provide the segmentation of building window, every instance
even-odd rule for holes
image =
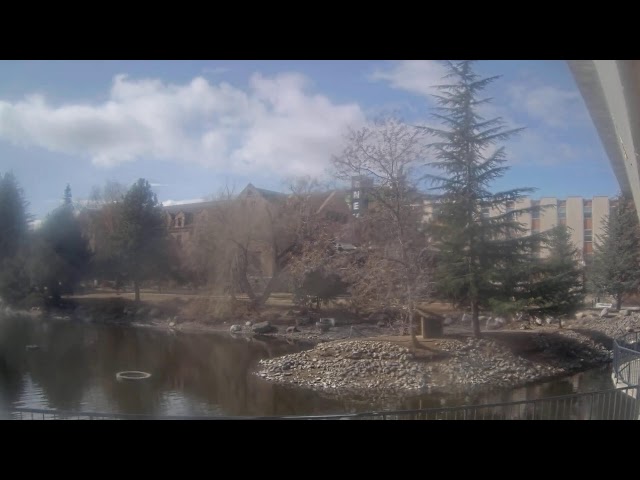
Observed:
[[[584,242],[592,242],[592,230],[584,230]]]
[[[566,201],[559,201],[558,204],[558,218],[561,219],[566,219]]]
[[[532,219],[539,219],[540,217],[539,201],[532,201]]]
[[[586,256],[591,256],[593,253],[593,243],[591,242],[585,242],[583,248],[583,252],[585,255]]]
[[[591,205],[584,207],[584,218],[592,218],[592,209]]]

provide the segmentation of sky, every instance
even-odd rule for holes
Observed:
[[[0,61],[0,172],[13,171],[24,191],[34,218],[41,219],[61,202],[65,186],[70,183],[75,201],[88,198],[92,188],[112,179],[129,186],[139,178],[147,178],[163,204],[187,203],[210,197],[227,185],[239,192],[249,181],[257,187],[285,191],[288,178],[304,175],[326,178],[331,155],[340,152],[346,130],[390,113],[415,124],[437,125],[432,115],[434,86],[442,82],[444,68],[441,62],[425,60],[395,61],[312,60],[308,61]],[[475,63],[476,72],[486,76],[501,75],[485,92],[493,100],[481,112],[488,117],[501,116],[509,126],[526,128],[518,137],[505,143],[510,171],[495,183],[495,188],[536,187],[535,197],[614,195],[620,191],[596,131],[565,61],[488,60]]]

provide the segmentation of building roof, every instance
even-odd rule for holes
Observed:
[[[220,201],[207,201],[205,202],[201,202],[186,204],[182,204],[167,206],[162,206],[163,210],[171,214],[177,214],[181,212],[188,213],[196,213],[214,206],[221,203]]]

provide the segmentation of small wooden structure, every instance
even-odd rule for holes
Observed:
[[[435,313],[427,311],[423,309],[416,309],[415,312],[420,321],[422,338],[424,339],[435,338],[441,338],[443,335],[443,327],[444,317]]]

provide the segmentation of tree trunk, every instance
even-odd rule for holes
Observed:
[[[269,281],[266,286],[262,294],[258,297],[254,297],[252,303],[253,307],[257,309],[262,307],[266,302],[269,298],[274,288],[280,272],[277,272]]]
[[[618,312],[621,308],[622,302],[622,295],[618,295],[616,298],[616,309]]]
[[[481,337],[480,325],[479,320],[479,305],[477,300],[472,300],[471,304],[472,312],[472,319],[473,333],[474,337],[479,338]]]
[[[134,286],[135,298],[135,302],[140,302],[140,288],[139,281],[136,279],[134,279]]]

